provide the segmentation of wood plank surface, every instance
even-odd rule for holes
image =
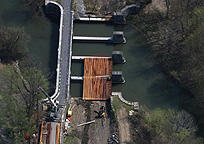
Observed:
[[[112,60],[111,60],[108,58],[85,58],[84,63],[84,74],[83,93],[83,99],[86,100],[106,100],[111,97],[110,96],[112,91],[112,83],[111,79],[109,82],[108,77],[112,75]]]

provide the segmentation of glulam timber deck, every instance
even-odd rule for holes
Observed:
[[[84,72],[83,91],[83,99],[86,100],[105,100],[109,99],[112,92],[112,81],[107,79],[112,75],[112,59],[108,57],[106,58],[102,58],[98,57],[100,58],[85,58],[84,61]]]

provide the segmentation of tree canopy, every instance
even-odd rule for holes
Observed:
[[[179,111],[176,111],[172,109],[166,110],[158,109],[152,110],[154,111],[145,110],[142,108],[139,113],[136,114],[132,116],[130,116],[130,122],[132,129],[131,128],[132,137],[134,142],[140,144],[200,144],[204,141],[203,140],[202,138],[196,137],[197,127],[195,122],[194,117],[187,112],[183,110]]]
[[[203,116],[204,116],[203,104],[204,94],[203,96],[204,76],[204,0],[163,0],[160,8],[155,7],[155,3],[149,5],[145,8],[141,10],[139,14],[135,16],[130,16],[128,20],[133,23],[138,27],[145,33],[148,38],[154,53],[155,58],[158,64],[162,66],[164,71],[169,75],[175,78],[179,82],[181,86],[187,93],[186,97],[188,97],[192,108],[188,109],[192,111],[197,118],[197,122],[203,126],[204,126]]]
[[[23,28],[15,27],[6,27],[2,26],[1,28],[0,26],[0,60],[3,62],[9,62],[18,60],[23,58],[26,54],[28,50],[27,45],[28,41],[29,43],[30,38],[28,34],[26,34]]]
[[[20,69],[17,65],[8,65],[6,69],[2,70],[0,74],[0,100],[1,116],[0,120],[1,128],[4,128],[4,130],[8,131],[7,136],[19,143],[25,143],[25,134],[27,133],[31,135],[34,131],[38,129],[37,127],[38,119],[36,118],[36,114],[38,118],[41,115],[39,100],[43,98],[44,95],[38,90],[38,85],[42,86],[46,90],[48,90],[48,82],[44,75],[43,75],[42,71],[34,67],[24,67]]]

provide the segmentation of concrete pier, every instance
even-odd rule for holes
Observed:
[[[113,51],[112,54],[113,63],[115,64],[119,64],[127,62],[126,61],[126,60],[123,56],[123,52],[121,51]]]
[[[112,83],[117,84],[125,83],[125,80],[123,76],[121,71],[112,71]]]
[[[112,37],[94,37],[80,36],[73,36],[73,40],[76,41],[84,41],[91,42],[89,41],[98,42],[111,42],[112,41]]]
[[[111,57],[104,57],[90,56],[72,56],[72,60],[84,60],[86,58],[110,58],[111,60]]]
[[[112,57],[105,57],[91,56],[72,56],[72,60],[76,60],[75,61],[79,60],[80,61],[81,60],[82,61],[86,58],[107,58],[112,59],[114,64],[116,64],[125,63],[126,61],[126,60],[123,56],[123,52],[121,51],[113,51],[112,53]]]
[[[77,81],[83,81],[83,77],[81,76],[71,76],[71,80],[74,81],[72,80]]]
[[[97,37],[81,36],[73,36],[73,40],[76,41],[91,42],[104,42],[118,44],[126,43],[126,38],[125,40],[124,35],[122,31],[114,31],[113,33],[113,37]]]
[[[96,18],[92,17],[80,17],[80,18],[76,20],[81,21],[89,22],[87,21],[96,22],[107,22],[111,19],[109,18],[104,18],[94,17]]]
[[[117,24],[124,24],[125,22],[125,20],[123,14],[120,12],[115,12],[111,19],[111,21],[112,21]]]
[[[122,43],[126,43],[126,39],[124,37],[123,31],[114,31],[113,34],[113,43],[117,44]]]
[[[122,72],[120,71],[112,71],[112,79],[112,83],[118,84],[125,83],[125,80],[123,76],[122,77]],[[74,81],[83,81],[84,79],[84,77],[82,76],[71,76],[71,80]],[[89,78],[107,78],[111,76],[111,75],[100,75],[96,76],[92,76]]]
[[[86,57],[80,56],[72,56],[72,60],[84,60],[85,58]]]

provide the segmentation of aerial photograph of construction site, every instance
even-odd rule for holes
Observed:
[[[204,32],[204,0],[0,0],[0,110],[0,144],[204,144]]]

